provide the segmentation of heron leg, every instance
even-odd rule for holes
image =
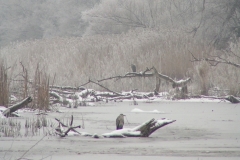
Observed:
[[[123,125],[118,125],[117,128],[117,130],[122,129],[123,129]]]

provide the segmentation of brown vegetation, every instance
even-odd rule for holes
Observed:
[[[7,72],[7,68],[3,62],[3,61],[0,60],[0,106],[7,106],[9,102],[9,81]]]
[[[120,35],[106,35],[78,38],[58,38],[54,39],[29,41],[10,45],[1,49],[1,55],[6,57],[4,59],[9,66],[15,66],[5,70],[3,68],[1,78],[4,78],[4,71],[10,73],[12,77],[8,82],[12,95],[17,93],[23,98],[27,95],[32,95],[33,99],[32,108],[39,108],[47,110],[49,106],[49,90],[50,82],[60,86],[68,86],[77,87],[88,82],[89,79],[95,81],[118,75],[123,75],[131,71],[131,64],[135,64],[137,68],[138,73],[145,71],[147,67],[155,66],[159,72],[170,77],[175,81],[190,77],[192,83],[186,88],[192,95],[201,94],[207,95],[209,90],[217,87],[220,90],[226,90],[225,95],[230,93],[236,96],[239,96],[239,87],[233,87],[233,84],[239,84],[239,69],[234,69],[234,66],[227,66],[222,64],[215,67],[199,61],[191,62],[192,55],[201,58],[218,51],[184,34],[174,31],[164,31],[152,29],[136,29]],[[156,77],[147,77],[143,78],[135,77],[128,79],[123,79],[102,81],[98,83],[117,92],[125,90],[152,91],[156,86]],[[162,80],[160,84],[159,91],[169,91],[173,86],[168,81]],[[85,87],[97,90],[105,90],[101,86],[90,83]],[[232,46],[231,50],[238,55],[239,53],[238,46]]]

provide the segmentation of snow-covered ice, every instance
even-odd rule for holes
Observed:
[[[157,113],[155,114],[165,113],[162,111],[155,110],[149,111],[145,111],[138,108],[135,108],[131,110],[131,112],[140,113]]]

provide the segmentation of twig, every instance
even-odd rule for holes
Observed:
[[[129,125],[129,122],[126,116],[125,117]]]
[[[3,159],[5,159],[5,157],[8,151],[9,152],[10,151],[14,142],[14,140],[13,140],[9,149],[7,149],[9,150],[5,152]]]
[[[191,54],[193,58],[194,59],[190,61],[192,62],[197,61],[204,61],[204,60],[208,62],[211,66],[216,66],[221,63],[224,64],[228,64],[238,68],[240,68],[240,64],[235,63],[222,58],[218,56],[216,57],[221,60],[206,58],[200,58],[202,59],[198,58],[197,58],[188,50]]]
[[[120,79],[127,78],[142,77],[150,77],[154,75],[152,73],[146,74],[146,72],[152,70],[147,68],[146,69],[144,72],[136,73],[138,72],[129,72],[122,76],[121,75],[115,76],[110,77],[98,80],[96,81],[101,82],[106,80],[115,79]]]
[[[46,156],[40,159],[41,160],[45,159],[53,155],[49,155],[47,156]]]
[[[55,133],[62,137],[65,137],[68,133],[69,132],[72,130],[73,131],[79,134],[81,134],[79,132],[74,129],[77,128],[81,128],[81,126],[80,125],[72,127],[73,121],[73,116],[72,114],[69,126],[64,124],[65,123],[62,123],[59,119],[55,118],[55,121],[56,119],[59,123],[59,125],[60,129],[56,130],[58,129],[54,129],[58,132]],[[65,131],[63,131],[62,126],[65,127],[69,128]]]
[[[40,142],[46,137],[46,135],[44,136],[38,141],[30,148],[19,158],[17,159],[20,160],[28,153],[28,152]]]
[[[82,113],[81,112],[82,118],[82,128],[85,129],[84,121]]]

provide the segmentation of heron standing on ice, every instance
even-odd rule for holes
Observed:
[[[124,122],[124,117],[125,115],[124,114],[120,114],[117,118],[116,121],[116,129],[118,130],[123,128]]]

